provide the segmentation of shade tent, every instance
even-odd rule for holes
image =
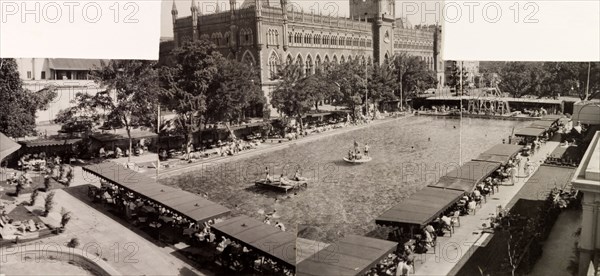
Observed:
[[[8,156],[21,148],[21,145],[15,142],[2,133],[0,133],[0,161],[1,161]]]
[[[76,144],[76,143],[81,141],[83,139],[65,139],[61,140],[49,139],[41,139],[37,140],[34,140],[18,142],[28,148],[39,147],[59,146]]]
[[[473,159],[474,161],[478,161],[497,162],[502,164],[506,164],[509,160],[515,156],[521,151],[523,147],[519,145],[507,144],[499,144],[484,152],[480,154],[477,158]]]
[[[430,185],[429,186],[429,187],[433,187],[445,189],[449,189],[461,191],[466,192],[471,192],[474,188],[477,183],[476,181],[472,180],[458,178],[454,178],[445,176],[439,179],[437,183]]]
[[[241,215],[213,225],[212,230],[217,234],[223,235],[229,238],[237,241],[241,243],[245,246],[254,250],[262,252],[265,256],[270,257],[276,260],[281,264],[290,268],[296,268],[296,246],[295,248],[296,237],[294,233],[282,231],[278,228],[264,223],[255,219]]]
[[[98,164],[83,167],[84,171],[91,173],[118,186],[161,205],[168,209],[196,222],[201,222],[229,214],[230,210],[220,205],[206,199],[198,195],[185,191],[157,183],[155,179],[150,178],[113,162],[106,162]]]
[[[370,268],[378,264],[381,259],[395,250],[398,244],[394,242],[354,235],[350,235],[335,243],[326,247],[305,260],[298,264],[297,268],[296,275],[300,276],[323,275],[343,275],[347,276],[356,275],[362,275],[367,272]]]
[[[515,136],[520,136],[537,137],[542,136],[545,131],[544,129],[538,128],[526,127],[528,128],[523,128],[518,130],[515,132]]]
[[[545,115],[539,120],[544,121],[550,121],[554,122],[559,120],[560,119],[566,117],[563,115]]]
[[[126,132],[120,129],[116,130],[109,131],[105,133],[93,133],[90,137],[103,143],[112,142],[120,140],[127,140],[129,139]],[[132,129],[130,134],[132,139],[154,138],[159,136],[156,133],[149,131],[138,129]]]
[[[387,225],[414,225],[422,227],[433,221],[436,217],[453,204],[457,202],[463,195],[464,191],[449,189],[445,189],[434,187],[425,187],[400,203],[379,216],[376,220],[376,224]]]
[[[534,122],[528,127],[533,128],[539,128],[544,129],[546,130],[551,128],[555,121],[537,121],[535,122]]]
[[[490,162],[486,161],[472,160],[453,170],[448,173],[442,178],[446,180],[429,186],[444,188],[456,187],[466,192],[470,192],[474,189],[475,185],[490,175],[499,168],[501,164],[497,162]]]

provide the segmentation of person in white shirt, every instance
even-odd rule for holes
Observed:
[[[284,225],[282,223],[278,222],[274,225],[277,227],[281,230],[284,231],[286,231],[286,229]]]
[[[441,219],[441,220],[444,224],[444,225],[447,229],[451,229],[451,219],[445,215],[443,215]]]

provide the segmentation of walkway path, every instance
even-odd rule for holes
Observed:
[[[65,246],[72,238],[78,238],[81,244],[74,250],[91,259],[98,258],[102,259],[123,275],[207,275],[207,272],[201,272],[182,260],[180,255],[176,253],[174,248],[158,243],[144,233],[129,225],[119,223],[119,219],[107,212],[102,212],[89,205],[86,194],[87,188],[82,186],[56,190],[55,198],[56,206],[47,218],[42,218],[45,223],[56,226],[60,224],[61,212],[62,207],[72,212],[72,218],[68,224],[64,233],[37,241],[38,247],[56,250],[57,246],[63,252],[69,252],[70,249]],[[35,212],[43,209],[45,193],[41,193],[35,207],[26,207]],[[21,245],[28,249],[33,248],[37,242]],[[27,199],[30,195],[23,195],[23,200]]]
[[[517,178],[517,183],[513,186],[501,186],[499,192],[487,197],[487,203],[483,203],[482,206],[477,208],[475,215],[462,216],[460,219],[460,227],[455,227],[455,232],[450,236],[438,237],[435,252],[432,250],[426,254],[418,255],[416,261],[416,275],[454,275],[466,261],[478,246],[485,243],[489,235],[482,233],[483,228],[481,224],[485,223],[489,226],[489,217],[495,216],[498,204],[504,208],[519,191],[533,174],[532,172],[529,176]],[[529,159],[536,164],[541,164],[548,154],[552,152],[560,144],[557,142],[547,142]],[[525,160],[522,161],[518,172],[522,173]],[[534,166],[535,170],[539,166]]]

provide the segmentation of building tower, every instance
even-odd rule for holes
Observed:
[[[171,12],[172,18],[173,34],[174,38],[173,37],[174,43],[174,47],[177,48],[178,46],[178,38],[176,28],[176,22],[178,17],[178,13],[176,5],[175,0],[173,0],[172,8]]]
[[[255,0],[255,9],[256,15],[255,13],[256,19],[256,28],[257,32],[261,30],[262,30],[262,1],[260,0]],[[256,46],[259,51],[262,47],[263,41],[262,42],[262,37],[261,35],[257,33],[256,42]]]
[[[238,49],[237,40],[237,34],[238,36],[236,21],[236,0],[230,0],[230,39],[229,37],[230,44],[229,42],[230,49],[234,55],[236,54]]]
[[[391,59],[393,54],[394,28],[395,22],[394,0],[349,0],[350,12],[350,18],[359,18],[363,17],[368,21],[373,23],[373,36],[374,58],[376,62],[381,64],[386,59]]]
[[[192,28],[192,41],[194,41],[198,40],[198,9],[196,5],[195,0],[192,0],[191,8]]]
[[[288,50],[288,38],[287,40],[288,32],[288,25],[287,6],[287,0],[280,0],[283,17],[283,35],[282,33],[283,41],[283,50],[286,51]]]

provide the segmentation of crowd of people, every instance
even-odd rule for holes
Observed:
[[[350,149],[349,148],[347,159],[351,161],[356,160],[360,160],[364,157],[368,157],[369,155],[369,150],[370,148],[367,142],[364,146],[364,150],[361,154],[360,148],[359,150],[359,145],[355,140],[354,145],[354,147]]]
[[[169,235],[182,238],[194,246],[215,252],[216,258],[223,267],[239,271],[250,269],[262,271],[269,271],[285,275],[293,275],[292,270],[282,267],[280,263],[259,254],[224,236],[219,237],[212,230],[212,226],[223,220],[219,218],[209,220],[203,223],[197,223],[188,219],[153,201],[141,197],[123,188],[101,179],[101,188],[90,187],[87,195],[96,202],[102,203],[116,210],[127,218],[135,225],[150,229],[156,238],[160,239],[161,235]],[[275,226],[282,231],[286,230],[282,223],[276,222]],[[271,215],[267,215],[269,221],[264,223],[270,224]],[[205,193],[203,197],[209,197]]]
[[[391,253],[384,257],[382,261],[374,267],[369,270],[365,275],[366,276],[390,275],[391,276],[397,275],[398,276],[407,276],[412,271],[414,274],[414,256],[412,252],[413,246],[407,244],[402,252]]]
[[[101,158],[118,158],[127,157],[131,155],[130,150],[129,152],[129,147],[126,147],[124,152],[119,146],[116,146],[114,152],[112,151],[106,151],[105,146],[101,146],[98,152],[98,157]],[[133,155],[138,156],[143,154],[148,151],[148,147],[146,143],[145,139],[141,139],[137,144],[133,146]]]

